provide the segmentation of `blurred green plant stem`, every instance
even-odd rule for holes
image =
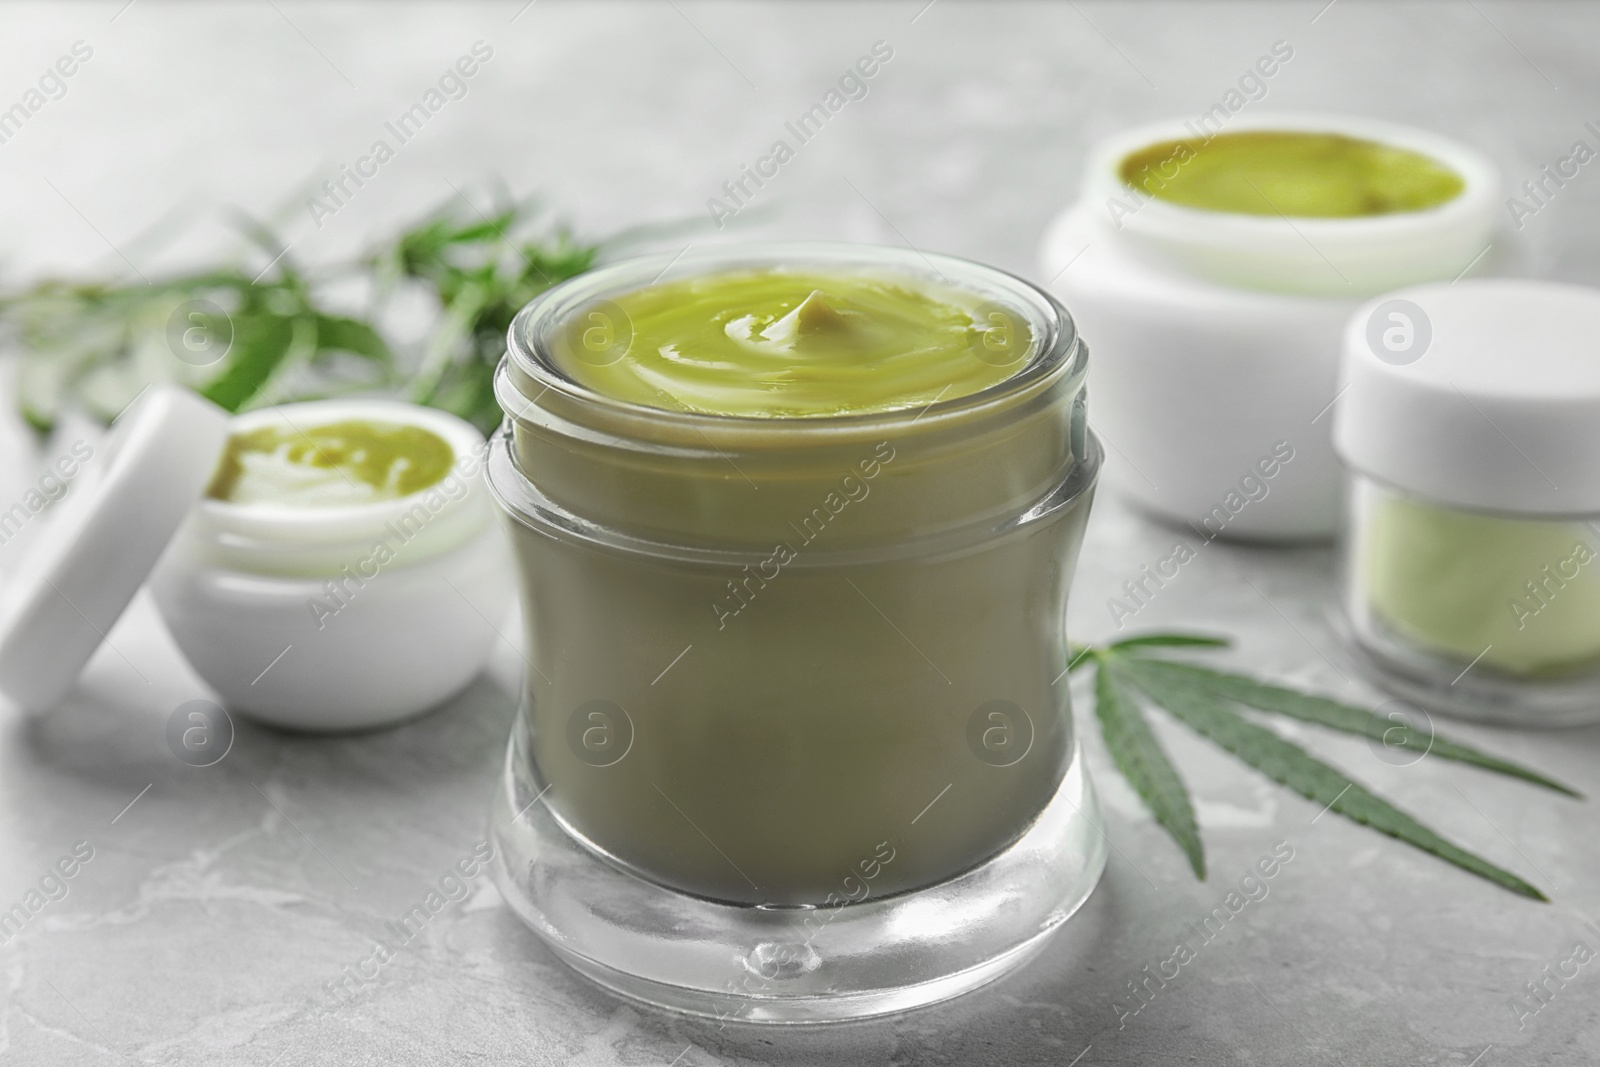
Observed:
[[[255,222],[243,223],[244,234],[271,262],[258,274],[230,264],[147,281],[47,280],[0,297],[0,328],[20,355],[17,390],[22,416],[40,432],[51,429],[64,411],[75,407],[107,422],[150,382],[176,380],[231,411],[340,394],[400,396],[455,413],[488,432],[501,420],[492,385],[510,322],[521,306],[552,285],[587,271],[608,250],[642,239],[647,231],[633,231],[607,242],[579,242],[564,225],[548,223],[532,202],[505,202],[484,213],[458,195],[352,262],[313,270],[299,267],[275,233]],[[420,342],[403,343],[386,324],[391,303],[420,295],[430,306],[431,325]],[[364,312],[341,311],[333,293],[364,289]]]

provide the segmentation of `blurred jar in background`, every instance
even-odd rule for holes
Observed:
[[[1500,179],[1490,162],[1461,144],[1421,130],[1351,117],[1266,113],[1236,116],[1220,131],[1177,120],[1141,127],[1106,139],[1091,150],[1079,200],[1054,221],[1043,241],[1040,268],[1097,348],[1090,382],[1112,484],[1146,511],[1210,538],[1297,540],[1331,537],[1337,521],[1341,479],[1329,439],[1341,330],[1364,300],[1399,286],[1456,277],[1486,267],[1500,212]]]

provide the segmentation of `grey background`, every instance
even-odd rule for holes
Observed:
[[[204,692],[141,599],[60,712],[41,724],[0,724],[0,908],[16,902],[75,841],[91,841],[96,857],[0,956],[0,1061],[22,1064],[847,1063],[1592,1064],[1600,1041],[1600,963],[1591,963],[1520,1030],[1506,1001],[1582,942],[1600,949],[1595,809],[1437,760],[1391,767],[1359,740],[1286,730],[1455,839],[1534,880],[1555,902],[1530,904],[1285,794],[1177,728],[1160,728],[1196,795],[1213,876],[1200,884],[1112,770],[1092,728],[1086,743],[1115,848],[1103,884],[1064,935],[1027,969],[956,1003],[886,1021],[801,1032],[741,1030],[659,1015],[616,1000],[567,972],[481,883],[336,1019],[317,1019],[314,999],[476,841],[512,711],[520,659],[503,646],[490,673],[450,706],[401,730],[333,740],[284,736],[241,722],[229,757],[204,770],[176,761],[163,740],[168,714]],[[559,4],[157,4],[0,7],[0,106],[8,106],[77,39],[95,56],[0,152],[0,259],[11,283],[52,271],[154,272],[233,247],[224,207],[277,216],[299,259],[328,263],[458,189],[484,204],[487,178],[546,196],[583,233],[601,235],[638,222],[705,219],[706,202],[880,38],[895,57],[721,236],[798,236],[903,243],[974,257],[1032,276],[1039,231],[1072,196],[1085,143],[1134,120],[1204,112],[1278,39],[1295,48],[1260,107],[1344,110],[1426,125],[1476,144],[1500,162],[1513,186],[1568,151],[1600,109],[1600,8],[1579,3],[967,4]],[[1234,633],[1240,644],[1223,659],[1290,681],[1376,702],[1339,659],[1325,619],[1334,566],[1326,549],[1238,549],[1213,544],[1134,621]],[[464,99],[450,104],[320,230],[303,208],[307,188],[351,160],[478,38],[496,50]],[[1114,633],[1105,603],[1125,579],[1170,551],[1176,535],[1133,515],[1106,491],[1097,503],[1070,613],[1077,640]],[[1526,271],[1600,284],[1600,163],[1592,164],[1522,231]],[[1146,1008],[1120,1029],[1113,1005],[1256,860],[1287,839],[1296,859]],[[1450,732],[1597,791],[1600,730],[1546,734],[1451,725]],[[9,478],[23,477],[32,458],[7,429]]]

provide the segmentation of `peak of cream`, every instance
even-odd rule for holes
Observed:
[[[558,370],[578,383],[610,397],[659,408],[748,417],[818,417],[877,413],[917,407],[974,393],[1005,380],[1025,365],[1033,344],[1019,315],[989,316],[980,295],[909,274],[839,270],[831,272],[765,269],[724,271],[645,287],[614,298],[626,320],[614,335],[626,351],[604,350],[599,358],[582,348],[583,333],[564,332],[552,349]],[[1001,346],[992,343],[995,330],[1008,331]],[[996,351],[1015,358],[995,359]]]
[[[839,311],[830,304],[822,290],[814,289],[794,310],[762,328],[756,315],[745,315],[728,323],[723,331],[742,347],[764,354],[815,350],[818,344],[849,345],[863,340],[871,330],[871,321],[859,312]]]

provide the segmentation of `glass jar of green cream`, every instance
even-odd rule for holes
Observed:
[[[1350,488],[1345,535],[1343,613],[1346,635],[1360,658],[1397,694],[1446,713],[1512,724],[1555,725],[1600,721],[1600,362],[1595,359],[1595,338],[1600,335],[1600,291],[1544,282],[1501,280],[1425,286],[1389,294],[1358,310],[1345,335],[1344,386],[1334,427],[1335,445],[1349,472]]]
[[[527,685],[495,814],[507,898],[567,961],[609,986],[670,1008],[756,1020],[797,1021],[865,1016],[947,997],[995,976],[1038,946],[1091,891],[1105,859],[1070,722],[1064,609],[1100,458],[1082,404],[1087,353],[1062,307],[1036,288],[988,267],[904,250],[850,245],[764,245],[625,262],[556,287],[518,315],[497,389],[509,417],[489,456],[489,480],[511,521],[527,622]]]

